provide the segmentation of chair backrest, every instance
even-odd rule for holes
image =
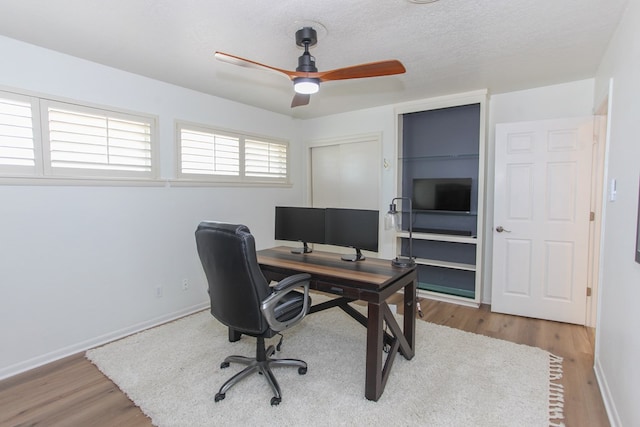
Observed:
[[[212,315],[222,323],[242,333],[253,335],[260,335],[267,331],[269,327],[261,311],[261,303],[271,292],[267,281],[259,268],[255,247],[255,241],[248,228],[243,225],[207,221],[200,223],[195,233],[197,249],[208,283]]]

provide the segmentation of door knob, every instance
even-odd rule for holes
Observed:
[[[503,226],[497,226],[496,229],[496,231],[500,233],[505,232],[509,233],[512,231],[504,229]]]

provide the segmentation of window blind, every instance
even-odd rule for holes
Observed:
[[[50,164],[52,169],[60,168],[71,169],[125,171],[150,175],[152,170],[151,122],[134,120],[103,114],[98,114],[53,107],[48,107],[48,116]]]
[[[181,172],[185,174],[219,175],[234,176],[238,176],[240,172],[239,145],[239,138],[186,129],[181,129],[180,137],[181,159]]]
[[[35,167],[35,154],[32,111],[32,107],[30,102],[4,98],[0,98],[0,165],[4,165],[20,167]]]
[[[287,145],[282,143],[276,143],[252,140],[245,140],[245,173],[247,176],[279,179],[286,179],[287,175]]]

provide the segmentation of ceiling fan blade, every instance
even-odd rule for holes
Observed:
[[[383,61],[368,63],[317,73],[321,82],[326,81],[352,79],[383,76],[406,73],[406,69],[400,61],[394,60],[389,60],[387,61]]]
[[[295,93],[295,94],[292,100],[291,107],[292,108],[299,106],[303,106],[309,104],[310,98],[310,94],[305,94]]]
[[[285,74],[290,78],[296,77],[299,73],[295,71],[291,71],[278,68],[263,64],[250,60],[229,54],[221,52],[216,51],[214,55],[216,59],[234,65],[257,69],[265,69],[274,71]]]

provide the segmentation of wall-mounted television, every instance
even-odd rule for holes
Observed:
[[[417,178],[413,180],[412,193],[412,210],[421,211],[458,212],[469,213],[471,210],[471,200],[472,178]]]

